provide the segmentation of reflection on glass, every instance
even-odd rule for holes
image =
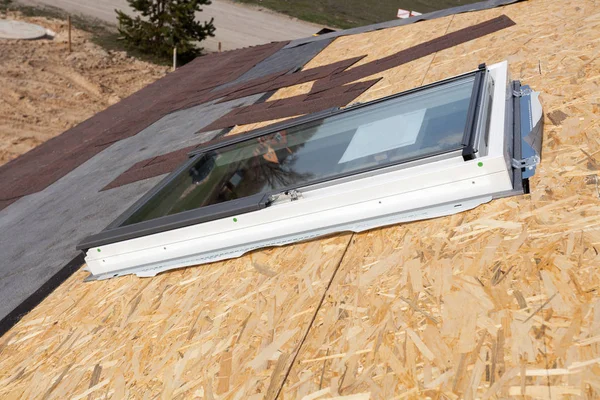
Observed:
[[[457,81],[363,107],[358,109],[231,145],[197,156],[192,166],[175,178],[122,225],[127,225],[202,207],[258,194],[264,194],[292,187],[297,188],[315,181],[395,164],[418,158],[461,149],[474,78],[470,76]]]

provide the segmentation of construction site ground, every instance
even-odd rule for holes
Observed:
[[[19,40],[0,40],[0,147],[0,166],[81,122],[163,76],[167,73],[168,67],[147,63],[128,56],[125,52],[107,51],[91,42],[91,33],[76,29],[72,29],[72,53],[68,52],[68,21],[39,17],[26,17],[17,12],[0,14],[0,18],[6,18],[38,24],[56,33],[55,37],[31,41]]]

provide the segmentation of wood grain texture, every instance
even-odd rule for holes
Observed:
[[[342,235],[328,239],[258,252],[239,259],[180,270],[148,279],[132,277],[83,284],[84,272],[77,273],[0,340],[0,398],[38,398],[48,394],[48,398],[65,398],[89,393],[96,398],[109,394],[113,398],[142,398],[153,393],[164,398],[191,398],[195,396],[221,398],[263,398],[271,386],[278,389],[298,344],[305,332],[348,243],[349,235]]]
[[[371,399],[408,398],[597,398],[600,394],[600,352],[598,347],[600,320],[599,274],[600,203],[598,183],[600,143],[600,109],[598,105],[600,58],[600,9],[591,1],[564,2],[532,1],[503,8],[454,16],[435,23],[446,23],[450,32],[504,13],[517,23],[515,27],[439,52],[425,65],[403,66],[383,75],[383,80],[356,101],[369,101],[410,87],[433,82],[474,68],[479,62],[493,63],[508,59],[513,80],[517,78],[541,92],[546,114],[560,109],[562,122],[554,124],[547,119],[542,164],[532,181],[532,195],[499,200],[459,215],[386,228],[355,235],[329,292],[285,385],[282,398],[298,398],[328,390],[323,398],[369,392]],[[351,56],[350,47],[377,59],[389,53],[376,46],[383,32],[373,32],[363,39],[341,38],[332,45],[337,50],[330,57]],[[326,53],[320,53],[318,62],[328,62]],[[416,34],[424,25],[407,28]],[[567,38],[588,38],[578,42]]]
[[[236,260],[166,273],[149,280],[127,277],[102,282],[82,283],[83,273],[75,275],[0,339],[0,398],[57,398],[72,397],[250,399],[271,398],[281,389],[281,399],[320,399],[341,397],[346,399],[595,398],[600,397],[600,177],[600,58],[600,10],[594,0],[533,0],[501,8],[459,15],[361,35],[338,38],[306,67],[310,68],[367,53],[360,65],[430,39],[506,13],[517,24],[512,27],[375,75],[384,78],[357,100],[367,101],[470,70],[482,62],[492,63],[508,59],[512,76],[541,91],[545,114],[561,110],[561,121],[546,121],[542,164],[531,182],[531,195],[497,200],[462,214],[252,253]],[[310,82],[277,91],[274,100],[310,92]],[[308,331],[301,349],[297,345]]]

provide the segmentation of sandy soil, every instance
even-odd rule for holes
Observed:
[[[69,55],[67,44],[67,25],[65,21],[43,18],[28,18],[12,12],[7,15],[0,13],[0,18],[10,18],[38,24],[56,33],[55,38],[32,41],[0,40],[0,166],[10,160],[79,123],[168,73],[168,67],[154,65],[131,58],[121,52],[108,52],[90,41],[90,34],[74,29],[72,33],[73,52]]]

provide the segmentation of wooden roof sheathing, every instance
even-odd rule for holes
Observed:
[[[474,69],[479,64],[509,60],[511,75],[541,92],[545,113],[561,118],[546,118],[542,163],[531,181],[531,195],[500,199],[463,214],[379,229],[361,234],[344,234],[307,243],[254,252],[239,259],[166,273],[149,280],[130,277],[83,284],[84,272],[76,273],[0,340],[0,397],[17,398],[84,398],[157,398],[255,399],[280,397],[285,399],[348,396],[353,399],[430,398],[594,398],[600,397],[600,179],[600,8],[594,0],[533,0],[501,8],[452,16],[396,28],[338,38],[304,68],[310,68],[367,53],[361,64],[439,36],[503,14],[517,22],[515,26],[375,75],[384,78],[356,101],[367,101]],[[309,92],[311,83],[279,90],[272,100]]]
[[[0,398],[70,398],[94,388],[92,398],[100,398],[108,393],[110,398],[143,398],[159,394],[164,398],[220,398],[223,393],[242,393],[241,398],[250,398],[250,394],[272,392],[280,388],[299,342],[306,333],[324,292],[347,247],[350,235],[342,235],[329,239],[269,250],[231,261],[180,270],[151,279],[128,278],[83,284],[86,273],[78,272],[3,337],[0,347]]]
[[[503,8],[454,16],[430,23],[338,39],[312,62],[328,62],[327,57],[350,57],[356,51],[379,59],[394,50],[380,46],[387,32],[406,47],[430,30],[453,31],[504,13],[518,24],[498,34],[487,36],[384,73],[382,81],[356,101],[367,101],[474,69],[479,62],[495,63],[508,58],[513,79],[519,79],[541,92],[546,114],[561,111],[568,116],[559,127],[547,120],[542,164],[532,181],[532,195],[494,201],[467,213],[354,235],[350,246],[321,309],[283,389],[284,398],[297,398],[321,390],[325,396],[370,393],[371,398],[420,398],[425,396],[451,398],[513,398],[523,394],[528,398],[560,398],[568,395],[592,398],[600,397],[600,309],[599,284],[600,194],[598,187],[600,140],[600,58],[600,9],[595,2],[575,1],[570,2],[532,1]]]

